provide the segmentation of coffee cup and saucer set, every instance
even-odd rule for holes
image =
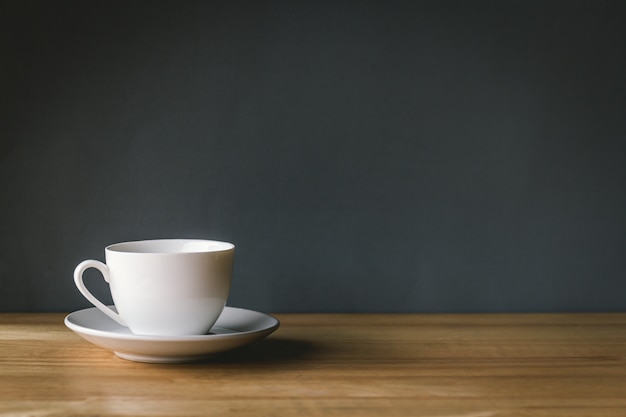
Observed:
[[[177,363],[201,360],[215,353],[242,347],[266,337],[279,327],[279,321],[270,315],[255,311],[226,306],[231,284],[235,246],[230,243],[211,240],[187,239],[161,239],[116,243],[105,248],[105,263],[95,260],[87,260],[80,263],[74,271],[74,281],[79,290],[95,307],[76,311],[66,316],[64,322],[67,327],[91,343],[114,352],[118,357],[133,361],[153,363]],[[83,272],[91,267],[97,269],[109,285],[114,305],[108,306],[99,301],[86,287],[83,281]]]

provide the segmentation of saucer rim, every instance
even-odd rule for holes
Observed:
[[[217,339],[230,339],[244,337],[255,334],[267,332],[271,333],[280,327],[280,321],[273,315],[253,310],[237,307],[225,306],[224,311],[232,311],[237,310],[260,315],[270,319],[274,322],[270,325],[266,325],[252,330],[242,331],[238,331],[234,328],[232,333],[197,335],[164,336],[152,335],[143,335],[120,333],[112,331],[101,330],[83,326],[72,322],[71,317],[90,310],[99,310],[95,307],[86,308],[74,311],[66,315],[64,319],[64,325],[74,332],[98,337],[137,341],[174,342],[204,342]],[[103,317],[110,319],[103,314]],[[216,322],[217,327],[221,327]]]

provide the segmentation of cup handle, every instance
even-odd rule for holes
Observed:
[[[121,325],[127,327],[127,325],[119,315],[96,298],[86,287],[83,281],[83,275],[84,271],[90,268],[94,268],[100,271],[105,281],[109,284],[109,268],[103,263],[96,260],[86,260],[77,265],[74,271],[74,280],[78,289],[86,299],[101,311]]]

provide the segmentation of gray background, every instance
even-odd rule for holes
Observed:
[[[400,312],[607,311],[626,310],[626,26],[626,2],[482,1],[185,2],[81,1],[3,2],[1,6],[0,241],[0,311],[66,311],[89,306],[74,287],[71,273],[79,260],[104,257],[103,246],[120,241],[164,237],[198,237],[232,241],[238,248],[230,305],[275,312]],[[87,278],[94,291],[107,299],[106,285],[93,272]]]

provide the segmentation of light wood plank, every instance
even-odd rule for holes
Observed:
[[[626,416],[626,314],[516,314],[414,315],[278,315],[282,327],[267,339],[251,346],[217,355],[202,363],[171,365],[151,365],[125,361],[83,340],[63,326],[63,314],[0,314],[0,416],[61,416],[84,415],[190,416],[211,415],[255,416],[279,415],[319,416],[421,416]]]

